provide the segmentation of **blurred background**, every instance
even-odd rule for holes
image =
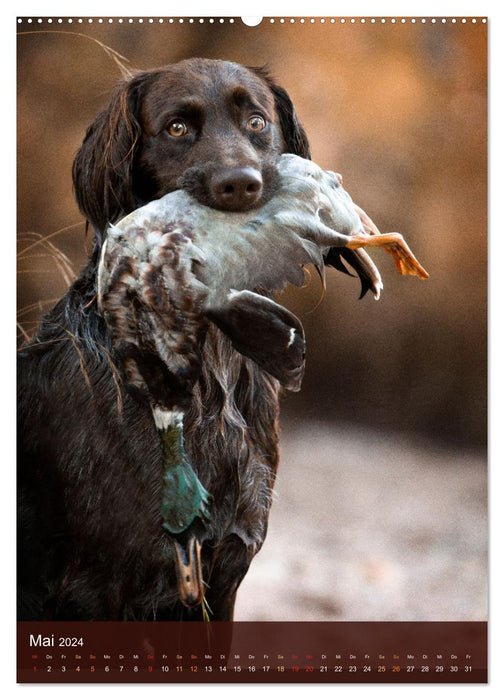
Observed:
[[[301,393],[286,395],[282,405],[282,458],[268,537],[238,594],[237,619],[348,620],[486,620],[486,304],[486,165],[486,25],[481,22],[365,22],[265,20],[257,27],[246,27],[240,20],[164,21],[65,21],[18,22],[18,335],[20,343],[34,331],[39,315],[59,298],[84,262],[91,242],[72,194],[71,164],[89,123],[105,107],[121,72],[113,50],[130,69],[148,69],[196,55],[267,67],[291,97],[310,139],[313,159],[322,167],[343,173],[345,188],[383,231],[400,231],[431,276],[427,281],[397,276],[392,260],[381,251],[371,253],[383,276],[384,290],[378,303],[369,294],[359,302],[359,282],[329,269],[324,299],[315,273],[306,289],[287,290],[281,301],[302,319],[308,342],[307,368]]]

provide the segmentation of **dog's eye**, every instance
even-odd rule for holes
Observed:
[[[168,133],[175,138],[179,138],[185,135],[188,130],[186,124],[181,120],[173,120],[167,128]]]
[[[259,132],[263,130],[266,126],[266,122],[264,118],[260,115],[252,115],[247,122],[247,128],[252,131]]]

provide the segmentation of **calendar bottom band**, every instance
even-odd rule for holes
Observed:
[[[54,622],[19,622],[17,629],[17,679],[19,683],[171,683],[226,683],[304,683],[487,683],[487,622],[214,622],[210,623],[188,622]]]

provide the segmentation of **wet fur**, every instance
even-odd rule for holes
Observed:
[[[106,226],[146,202],[184,184],[204,203],[212,204],[204,185],[208,164],[230,163],[229,138],[224,127],[198,154],[198,160],[168,158],[164,142],[156,145],[152,127],[169,95],[197,81],[200,93],[208,83],[208,105],[215,99],[214,87],[237,79],[249,89],[269,95],[276,131],[268,143],[243,144],[236,135],[233,150],[239,165],[252,158],[264,172],[264,199],[275,189],[270,164],[279,151],[309,157],[308,143],[287,94],[260,69],[249,69],[222,62],[195,59],[162,69],[141,73],[119,86],[109,105],[91,125],[75,161],[73,173],[77,203],[95,231],[95,247],[80,277],[44,319],[32,341],[20,351],[18,377],[19,456],[18,617],[25,620],[147,620],[202,619],[202,609],[190,610],[178,603],[171,539],[160,527],[161,455],[150,407],[129,394],[121,384],[106,326],[96,307],[96,271]],[[278,460],[278,382],[236,351],[216,327],[211,325],[202,348],[202,369],[185,422],[186,450],[202,482],[214,496],[215,506],[210,532],[202,551],[206,596],[214,620],[232,620],[237,588],[264,540]]]

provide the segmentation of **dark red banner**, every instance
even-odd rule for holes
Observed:
[[[312,683],[392,682],[409,683],[485,683],[487,679],[487,622],[278,622],[190,623],[23,622],[18,624],[18,683],[154,682],[159,683],[181,682]]]

